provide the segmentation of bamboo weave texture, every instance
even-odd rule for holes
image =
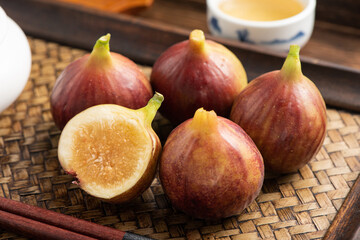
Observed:
[[[297,172],[279,177],[267,177],[260,195],[242,214],[221,220],[209,221],[194,219],[174,209],[164,194],[159,181],[155,179],[150,188],[133,202],[127,205],[115,205],[104,203],[88,195],[72,183],[73,178],[62,171],[57,158],[57,146],[60,132],[54,125],[50,111],[49,96],[57,76],[72,61],[84,55],[85,51],[29,37],[32,53],[32,71],[28,82],[24,91],[14,104],[0,114],[0,196],[38,206],[119,229],[158,239],[230,239],[234,240],[263,239],[321,239],[325,233],[359,174],[360,168],[360,115],[330,108],[327,112],[328,120],[327,135],[321,150],[311,162]],[[154,127],[163,141],[172,129],[167,121],[160,116],[157,116]],[[0,239],[25,239],[15,234],[0,230]],[[143,67],[144,72],[150,74],[151,68]]]

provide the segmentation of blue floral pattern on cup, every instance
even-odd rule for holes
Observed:
[[[211,17],[210,22],[210,24],[214,30],[215,30],[219,33],[223,32],[222,31],[218,23],[218,19],[214,17]]]
[[[245,30],[240,30],[236,31],[238,37],[238,41],[239,40],[242,42],[250,43],[254,44],[255,42],[250,40],[249,37],[249,33],[247,29],[243,29]]]
[[[275,44],[282,44],[291,42],[295,40],[304,36],[305,36],[305,33],[303,31],[299,31],[297,34],[292,37],[288,39],[275,39],[271,41],[261,42],[263,44],[270,44],[268,45]]]
[[[297,34],[292,37],[288,39],[276,39],[269,41],[262,41],[258,43],[260,44],[268,45],[277,44],[281,44],[288,43],[304,36],[305,36],[305,33],[303,31],[299,31]],[[247,29],[243,29],[245,30],[240,30],[236,31],[238,38],[239,41],[248,43],[255,44],[255,42],[250,39],[249,38],[249,33]]]

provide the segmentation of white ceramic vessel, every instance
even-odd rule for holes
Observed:
[[[298,14],[285,19],[274,21],[249,21],[230,16],[220,10],[219,5],[223,0],[207,0],[207,17],[209,29],[213,35],[231,39],[236,39],[242,42],[255,45],[278,52],[287,52],[291,44],[296,44],[302,47],[307,43],[312,33],[314,25],[316,0],[299,0],[304,7],[304,10]]]
[[[31,66],[31,53],[28,41],[25,35],[18,25],[13,20],[9,18],[0,6],[0,113],[14,102],[21,93],[25,86],[29,77]]]

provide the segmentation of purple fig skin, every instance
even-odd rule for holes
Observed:
[[[249,136],[236,124],[229,120],[222,117],[217,117],[215,113],[215,120],[211,123],[201,122],[193,124],[195,117],[184,122],[174,129],[168,138],[164,146],[160,161],[159,176],[164,190],[174,207],[196,218],[207,219],[219,219],[239,214],[259,195],[264,179],[264,166],[261,154]]]
[[[145,106],[153,94],[152,88],[147,78],[133,61],[117,53],[106,51],[105,56],[100,54],[96,55],[91,60],[91,54],[87,54],[79,59],[69,64],[60,75],[56,81],[50,99],[52,116],[59,129],[63,129],[67,122],[78,113],[92,106],[100,104],[116,104],[133,109],[137,109]]]
[[[277,173],[287,173],[296,171],[309,162],[316,154],[320,149],[324,140],[326,132],[326,108],[325,103],[320,93],[314,84],[300,72],[296,72],[293,79],[284,79],[283,68],[281,71],[273,71],[262,75],[250,82],[248,86],[239,94],[234,103],[230,117],[231,120],[239,124],[254,141],[263,156],[266,171]]]
[[[229,117],[232,104],[235,98],[247,84],[247,79],[245,71],[241,63],[235,55],[222,45],[210,40],[205,40],[203,33],[198,30],[194,30],[190,35],[190,39],[179,43],[172,46],[161,55],[154,64],[151,76],[150,81],[154,90],[163,94],[166,99],[160,111],[163,116],[170,120],[173,125],[177,125],[182,122],[192,117],[197,109],[201,107],[207,110],[214,110],[219,116]],[[195,36],[201,39],[194,39],[193,32],[201,36]]]

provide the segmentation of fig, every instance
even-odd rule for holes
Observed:
[[[159,154],[161,150],[161,146],[159,138],[153,130],[151,124],[159,107],[163,100],[163,96],[157,92],[145,107],[135,110],[114,104],[102,104],[91,107],[79,113],[68,122],[64,128],[60,136],[58,150],[58,158],[61,165],[65,172],[74,176],[78,185],[89,194],[108,202],[115,203],[122,203],[130,201],[138,196],[149,187],[155,176]]]
[[[111,52],[109,48],[110,33],[98,39],[91,53],[87,54],[71,63],[67,66],[57,79],[50,98],[51,112],[55,123],[61,130],[68,121],[78,113],[92,106],[100,104],[116,104],[133,109],[144,107],[153,95],[152,89],[148,79],[136,64],[129,59],[117,53]]]
[[[202,107],[208,110],[214,110],[217,114],[225,117],[229,116],[232,104],[235,98],[247,84],[247,78],[246,73],[239,59],[229,50],[222,45],[210,40],[205,40],[204,33],[200,30],[193,30],[190,35],[188,40],[183,41],[172,46],[165,51],[161,55],[154,64],[150,79],[150,81],[154,90],[163,93],[166,100],[163,105],[160,111],[163,116],[170,120],[173,125],[177,125],[182,122],[192,117],[197,109]]]
[[[207,111],[201,108],[195,114],[193,118],[182,123],[171,132],[164,146],[160,160],[159,175],[164,191],[174,207],[196,218],[209,219],[218,219],[231,216],[240,213],[245,208],[259,195],[264,179],[264,166],[261,154],[252,140],[238,125],[227,119],[216,115],[214,111]]]
[[[298,45],[291,45],[288,55],[281,69],[263,74],[252,81],[249,84],[239,95],[234,102],[230,116],[230,119],[239,124],[254,141],[263,156],[266,170],[275,173],[287,173],[296,171],[308,163],[321,147],[326,133],[326,106],[321,94],[313,82],[303,75],[299,56],[300,48]]]

